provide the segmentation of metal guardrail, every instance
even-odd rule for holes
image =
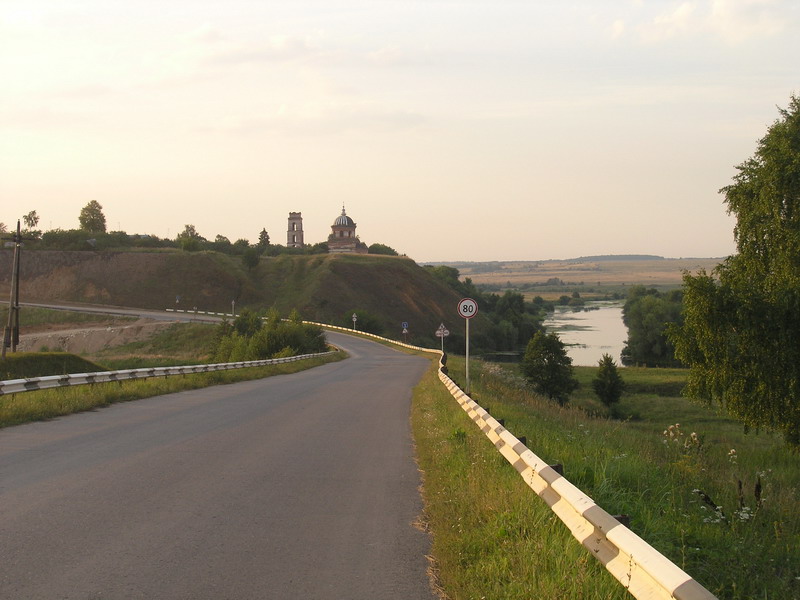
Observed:
[[[0,381],[0,396],[31,391],[97,383],[114,382],[147,378],[210,372],[271,365],[298,361],[313,357],[330,355],[336,351],[330,351],[324,353],[310,354],[263,360],[167,367],[145,368],[111,371],[50,376]]]
[[[529,449],[467,395],[440,369],[439,378],[464,410],[520,475],[528,486],[539,495],[570,530],[574,537],[583,544],[636,599],[717,600],[713,594],[598,505],[588,496]]]
[[[222,313],[206,311],[167,308],[164,312],[171,312],[185,314],[195,315],[214,316],[230,318],[235,319],[236,315],[229,313]]]
[[[539,457],[466,394],[443,370],[443,353],[439,350],[418,347],[374,335],[358,333],[416,350],[440,354],[439,378],[462,408],[519,474],[528,486],[542,498],[582,545],[587,548],[634,597],[640,600],[718,600],[713,594],[615,518],[595,503],[592,499]],[[315,323],[325,327],[353,333],[350,329]]]

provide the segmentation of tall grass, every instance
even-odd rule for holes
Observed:
[[[433,535],[432,553],[439,585],[452,600],[489,598],[516,599],[536,599],[575,598],[590,600],[627,598],[627,593],[614,578],[576,542],[543,501],[539,501],[514,470],[472,422],[440,382],[433,367],[414,391],[412,420],[419,464],[422,471],[426,522]]]
[[[104,350],[92,355],[92,359],[115,368],[136,368],[148,366],[170,366],[180,364],[191,364],[209,359],[213,347],[218,325],[205,323],[175,323],[165,329],[157,332],[149,338]]]
[[[473,398],[516,435],[527,437],[529,447],[547,462],[564,464],[565,476],[610,513],[631,515],[631,529],[722,599],[800,598],[800,514],[798,457],[789,452],[776,435],[744,435],[740,426],[709,409],[668,394],[681,374],[662,370],[623,370],[623,376],[636,383],[631,388],[651,391],[625,395],[620,409],[636,416],[626,421],[594,417],[575,407],[561,408],[531,394],[514,372],[478,362],[471,365]],[[577,586],[589,568],[573,557],[589,555],[560,523],[539,531],[544,517],[530,511],[549,511],[498,453],[452,398],[435,390],[439,381],[427,380],[415,397],[415,426],[434,537],[434,554],[440,562],[444,586],[452,598],[527,597],[518,589],[536,589],[536,598],[578,598],[613,597],[606,578],[592,570],[593,592]],[[550,555],[551,567],[561,574],[560,587],[550,584],[547,593],[541,592],[538,584],[545,575],[524,565],[538,563],[542,552]],[[464,364],[451,356],[449,373],[458,380]],[[513,524],[498,538],[491,525],[509,519]],[[586,386],[576,396],[576,403],[590,403]],[[491,583],[472,581],[479,569]],[[580,376],[589,380],[594,369],[587,368]],[[450,540],[452,530],[465,533]],[[566,551],[574,558],[561,559]]]

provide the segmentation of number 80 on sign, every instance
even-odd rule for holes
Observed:
[[[464,298],[459,302],[458,307],[458,312],[460,316],[466,319],[470,319],[474,317],[478,312],[478,306],[476,301],[470,298]]]

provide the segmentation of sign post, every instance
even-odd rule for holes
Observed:
[[[469,357],[469,322],[478,312],[478,306],[476,301],[470,298],[463,298],[458,305],[458,313],[466,320],[466,387],[465,391],[468,395],[470,392]]]
[[[357,315],[356,313],[353,313],[352,317],[353,325],[353,329],[355,332],[356,327]]]
[[[441,339],[441,350],[444,355],[444,338],[450,334],[449,329],[448,331],[442,322],[434,334]]]

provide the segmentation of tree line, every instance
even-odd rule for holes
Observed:
[[[40,218],[36,210],[31,211],[22,218],[26,228],[21,232],[28,246],[33,249],[71,251],[95,251],[140,248],[175,248],[190,252],[203,251],[214,251],[233,256],[241,256],[244,264],[251,268],[257,265],[260,256],[276,256],[284,254],[324,254],[329,251],[326,241],[297,248],[272,243],[265,227],[260,231],[254,244],[243,238],[232,241],[226,236],[219,234],[212,240],[201,235],[193,224],[186,224],[181,232],[174,238],[162,238],[149,234],[129,234],[123,231],[108,231],[102,205],[97,200],[91,200],[81,210],[78,217],[79,229],[56,229],[43,232],[37,228]],[[368,248],[370,254],[398,255],[397,251],[385,244],[373,243]],[[0,221],[0,233],[6,233],[9,227]]]

